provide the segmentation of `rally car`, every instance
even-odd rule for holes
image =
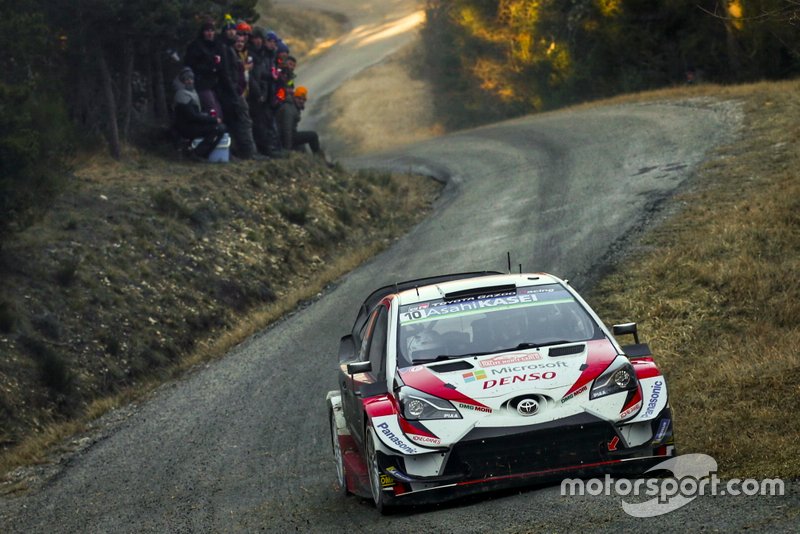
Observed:
[[[647,345],[639,342],[636,323],[615,325],[611,332],[568,283],[550,274],[507,274],[484,272],[446,275],[394,284],[374,291],[362,304],[351,332],[340,340],[338,390],[328,392],[327,402],[338,485],[344,493],[372,499],[380,512],[398,505],[445,500],[474,491],[611,472],[640,473],[674,453],[671,416],[666,381],[653,360]],[[633,335],[634,344],[620,346],[614,336]]]

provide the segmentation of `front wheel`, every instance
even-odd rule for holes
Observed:
[[[377,438],[371,426],[367,434],[366,445],[366,461],[372,498],[376,508],[381,514],[388,514],[393,507],[390,503],[391,499],[383,489],[381,481],[381,473],[378,464],[376,450],[376,445]]]

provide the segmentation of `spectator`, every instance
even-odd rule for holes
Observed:
[[[305,145],[309,146],[313,154],[325,160],[325,154],[321,149],[318,134],[314,131],[298,131],[298,125],[300,121],[302,111],[305,106],[308,91],[305,87],[301,86],[295,89],[293,96],[284,103],[279,109],[277,113],[277,121],[282,145],[284,149],[290,150],[305,151]]]
[[[296,66],[296,59],[292,56],[287,55],[280,64],[277,70],[277,79],[275,83],[275,94],[273,98],[273,109],[277,109],[293,95],[295,74],[294,70]]]
[[[237,78],[237,92],[247,100],[249,93],[249,85],[250,75],[253,68],[253,58],[249,53],[247,46],[247,38],[242,34],[238,34],[234,46],[236,52]]]
[[[235,48],[237,40],[245,36],[239,36],[232,19],[228,19],[219,38],[225,52],[223,59],[223,69],[226,74],[225,78],[226,82],[219,94],[220,100],[225,112],[226,120],[233,143],[233,151],[235,156],[242,159],[263,159],[257,152],[252,131],[252,123],[247,102],[243,94],[248,84],[244,81],[245,65],[241,63],[239,56]]]
[[[215,111],[220,119],[224,121],[224,116],[221,103],[218,94],[219,89],[225,82],[222,62],[225,52],[220,42],[215,39],[215,30],[213,21],[206,21],[201,26],[198,37],[190,43],[187,49],[184,62],[193,72],[195,76],[195,90],[199,96],[202,109],[207,112]]]
[[[199,96],[194,87],[195,81],[194,73],[190,67],[184,67],[173,82],[175,93],[173,102],[175,114],[175,129],[182,136],[191,140],[202,137],[202,141],[191,151],[193,155],[206,159],[216,146],[226,129],[220,118],[207,113],[202,112]]]
[[[245,36],[245,44],[248,44],[252,31],[252,28],[247,22],[241,21],[236,25],[237,35],[240,36]]]
[[[274,90],[275,80],[277,72],[274,66],[276,40],[266,40],[267,32],[261,28],[255,27],[250,37],[249,52],[253,60],[253,68],[250,73],[248,103],[253,124],[253,135],[258,151],[270,157],[280,157],[281,155],[275,118],[270,104]]]

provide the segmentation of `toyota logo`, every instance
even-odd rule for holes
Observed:
[[[520,415],[525,416],[530,416],[535,415],[538,411],[539,407],[539,403],[533,399],[527,398],[520,401],[517,405],[517,410]]]

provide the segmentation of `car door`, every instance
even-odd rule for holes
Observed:
[[[386,352],[388,325],[388,310],[386,304],[379,304],[371,314],[369,320],[367,321],[362,343],[358,354],[357,361],[370,361],[372,368],[370,372],[343,376],[344,383],[342,389],[347,388],[348,393],[343,401],[346,417],[350,425],[351,432],[358,442],[363,443],[364,418],[363,401],[375,392],[385,380]]]

